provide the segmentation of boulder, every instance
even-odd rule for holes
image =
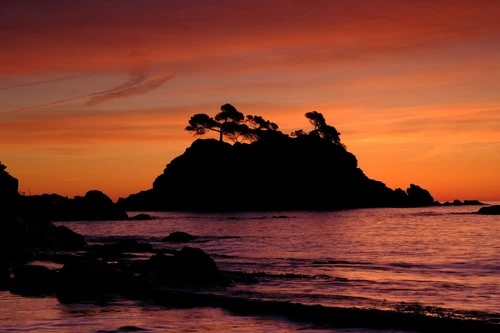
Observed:
[[[60,297],[71,295],[100,295],[108,293],[117,293],[132,292],[143,286],[139,284],[139,278],[137,273],[118,264],[112,264],[105,261],[87,258],[71,258],[61,269],[59,275],[59,283],[57,287],[57,292]]]
[[[9,291],[25,295],[37,295],[54,292],[58,283],[58,272],[47,267],[39,265],[20,265],[14,268],[14,274],[9,286]]]
[[[73,250],[79,250],[83,249],[88,245],[84,237],[65,226],[57,226],[52,233],[54,239],[56,243],[60,245],[62,249]]]
[[[500,215],[500,205],[491,205],[493,206],[489,206],[481,207],[477,212],[478,214],[491,215]]]
[[[127,239],[111,244],[105,245],[101,248],[107,249],[114,252],[118,252],[122,253],[123,252],[140,253],[149,252],[154,252],[154,248],[151,244],[143,242],[139,242],[135,240],[131,239]]]
[[[183,247],[180,251],[171,256],[160,254],[153,255],[149,261],[149,267],[150,271],[158,283],[162,284],[191,285],[225,285],[231,282],[229,278],[219,269],[213,259],[201,249],[189,247]]]
[[[177,231],[171,233],[167,236],[163,238],[162,237],[162,241],[167,242],[188,242],[197,239],[197,237],[189,234],[185,232]]]
[[[418,207],[431,206],[435,205],[435,201],[429,191],[424,189],[419,186],[414,184],[410,184],[410,186],[406,191],[411,208],[412,207]]]
[[[8,263],[4,260],[0,260],[0,290],[7,290],[8,288],[10,277],[10,271]]]
[[[142,213],[129,217],[129,220],[150,220],[154,218],[151,215],[143,213]]]

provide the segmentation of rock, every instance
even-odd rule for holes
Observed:
[[[154,249],[152,245],[148,243],[140,242],[137,241],[132,239],[127,239],[118,242],[114,244],[111,244],[111,248],[118,252],[133,252],[137,253],[144,252],[154,252]]]
[[[173,159],[155,180],[152,188],[118,200],[118,204],[126,210],[151,211],[192,211],[201,212],[260,211],[326,210],[353,208],[435,206],[434,200],[428,191],[411,184],[408,193],[402,190],[392,190],[383,183],[369,178],[358,166],[356,157],[343,146],[313,135],[307,135],[294,138],[282,134],[273,139],[249,143],[239,143],[231,144],[211,139],[198,139],[181,155]],[[208,179],[217,179],[217,185],[211,187],[209,196],[205,191],[195,191]],[[231,188],[239,195],[226,195]],[[289,174],[295,175],[291,181]],[[244,178],[244,183],[237,181]]]
[[[478,214],[491,215],[500,215],[500,205],[491,205],[493,206],[489,206],[481,207],[477,212]]]
[[[454,206],[473,205],[485,205],[485,204],[477,200],[464,200],[463,202],[457,199],[456,199],[452,202],[447,201],[443,203],[436,202],[436,205],[445,206],[449,206],[453,205]]]
[[[97,190],[91,190],[86,193],[83,199],[82,206],[86,209],[81,213],[85,220],[124,220],[129,218],[126,212],[117,207],[115,203],[106,195],[102,192]]]
[[[61,247],[62,249],[73,250],[80,250],[84,249],[87,245],[85,238],[81,235],[73,231],[65,226],[57,226],[52,233],[55,240]]]
[[[99,260],[94,260],[87,258],[73,258],[62,267],[59,274],[59,284],[57,290],[58,294],[63,297],[69,295],[82,295],[127,292],[135,291],[139,286],[138,281],[138,277],[133,271],[125,269],[121,266],[117,264],[112,264]]]
[[[148,253],[154,252],[154,248],[151,244],[144,242],[139,242],[133,239],[125,239],[115,243],[99,245],[95,245],[91,247],[91,250],[98,253],[116,254],[121,253]]]
[[[185,232],[177,231],[171,233],[167,236],[163,238],[162,237],[162,241],[167,242],[188,242],[197,239],[198,237],[189,234]]]
[[[410,206],[414,207],[433,206],[435,201],[434,199],[428,191],[415,184],[410,184],[410,186],[406,191],[408,195]]]
[[[130,217],[129,216],[129,220],[150,220],[154,218],[151,215],[143,213],[141,213],[134,216]]]
[[[150,259],[149,264],[150,270],[153,275],[160,284],[204,285],[225,285],[231,282],[229,278],[221,271],[220,271],[212,258],[202,250],[198,248],[184,247],[181,250],[172,256],[167,256],[163,254],[153,255]]]
[[[55,292],[56,287],[58,284],[58,272],[47,267],[39,265],[19,265],[14,270],[14,275],[11,281],[9,288],[11,292],[27,295],[37,295]]]
[[[486,204],[482,202],[477,200],[464,200],[463,205],[484,205]]]
[[[55,194],[48,194],[28,196],[22,198],[23,206],[31,211],[36,211],[41,218],[50,221],[87,221],[124,220],[128,219],[127,213],[111,200],[107,195],[100,191],[96,190],[90,190],[83,196],[76,196],[72,199]]]
[[[10,271],[8,263],[4,260],[0,260],[0,290],[7,290],[8,288],[10,277]]]
[[[83,237],[65,227],[57,227],[49,221],[38,214],[38,208],[27,204],[23,197],[18,194],[18,180],[5,171],[5,166],[1,166],[0,173],[0,257],[12,261],[25,261],[33,249],[74,249],[85,243]]]

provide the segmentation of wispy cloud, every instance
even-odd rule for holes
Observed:
[[[173,77],[172,75],[157,77],[150,77],[144,70],[140,70],[133,74],[132,74],[128,81],[114,88],[89,94],[59,100],[47,103],[39,104],[4,112],[2,114],[9,114],[33,110],[41,108],[54,106],[82,99],[90,98],[86,104],[89,105],[94,105],[102,103],[110,99],[123,98],[145,94],[150,91],[158,88]]]
[[[146,73],[139,73],[132,77],[125,83],[108,91],[93,95],[86,103],[88,105],[96,105],[104,102],[111,99],[122,98],[144,94],[152,90],[156,89],[160,87],[167,81],[174,77],[172,75],[164,76],[157,78],[151,78],[144,74]]]
[[[87,76],[89,75],[77,75],[75,76],[68,76],[51,79],[39,81],[31,82],[20,84],[3,87],[0,87],[0,90],[5,90],[19,88],[33,86],[48,83],[66,80],[82,77]]]

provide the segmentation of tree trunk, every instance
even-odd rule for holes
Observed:
[[[223,131],[222,130],[218,133],[220,133],[220,136],[219,141],[222,142],[223,142]]]

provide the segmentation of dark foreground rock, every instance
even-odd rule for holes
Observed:
[[[194,240],[198,238],[197,236],[194,236],[185,232],[177,231],[171,233],[167,236],[163,238],[162,237],[162,241],[167,242],[175,242],[173,243],[180,242],[189,242]]]
[[[139,299],[147,304],[151,300],[154,304],[172,307],[218,307],[239,315],[266,315],[282,317],[292,321],[306,322],[323,327],[342,328],[363,328],[401,330],[424,332],[466,331],[473,332],[498,332],[499,324],[491,321],[476,319],[472,320],[450,316],[446,313],[436,315],[436,311],[429,310],[433,315],[426,314],[427,309],[417,304],[393,310],[386,310],[332,307],[279,301],[252,299],[233,295],[227,290],[228,284],[239,283],[228,278],[225,272],[220,271],[214,261],[201,249],[185,247],[171,255],[158,254],[153,256],[148,260],[122,260],[118,258],[104,260],[93,255],[83,255],[83,257],[66,257],[64,266],[58,270],[35,265],[19,265],[14,270],[14,278],[9,281],[10,291],[24,296],[54,294],[61,303],[97,302],[99,305],[117,298]],[[250,283],[259,283],[256,279]]]
[[[85,248],[86,244],[85,239],[80,235],[64,227],[57,227],[43,216],[38,214],[36,210],[24,206],[23,202],[23,198],[18,191],[18,180],[9,174],[5,169],[4,165],[0,163],[0,255],[0,259],[4,259],[10,262],[22,261],[28,259],[36,249],[76,250]]]
[[[477,212],[478,214],[489,215],[500,215],[500,205],[491,205],[493,206],[489,206],[481,207]]]
[[[126,252],[133,253],[137,253],[154,252],[154,248],[151,244],[144,242],[139,242],[135,240],[131,239],[125,239],[115,243],[100,245],[94,245],[91,250],[95,251],[113,253],[122,253]]]
[[[213,286],[223,286],[233,283],[231,279],[218,268],[214,260],[200,248],[184,247],[179,251],[175,251],[173,255],[155,254],[148,259],[130,258],[122,256],[117,253],[97,251],[92,248],[78,256],[70,255],[63,258],[64,263],[61,269],[50,269],[44,266],[26,264],[14,266],[14,276],[10,279],[5,275],[9,267],[5,264],[0,267],[3,271],[3,283],[12,292],[25,295],[55,294],[65,300],[71,299],[76,301],[88,296],[100,296],[112,294],[116,295],[145,297],[155,288],[169,287],[196,286],[204,287]],[[126,245],[125,249],[130,250],[130,245]],[[142,251],[141,247],[134,250]]]
[[[122,263],[109,263],[105,261],[95,260],[88,258],[76,258],[66,263],[61,269],[59,273],[59,283],[56,289],[57,294],[61,297],[72,297],[95,295],[100,295],[112,293],[122,294],[137,293],[143,292],[147,289],[147,285],[143,279],[142,275],[131,267]]]
[[[9,285],[10,275],[10,270],[7,261],[0,259],[0,290],[7,290]]]
[[[129,217],[129,220],[150,220],[154,218],[151,215],[143,213],[142,213]]]
[[[65,249],[72,250],[79,250],[84,248],[88,245],[84,237],[65,226],[58,226],[54,229],[53,233],[55,236],[60,247]]]
[[[168,256],[163,254],[157,254],[151,257],[149,261],[149,268],[156,281],[162,284],[193,285],[225,285],[231,282],[229,278],[219,269],[213,259],[207,254],[199,248],[188,247],[184,247],[172,256]]]
[[[48,293],[52,293],[59,284],[58,273],[57,271],[40,265],[20,265],[14,268],[14,277],[10,280],[9,289],[11,292],[18,293],[25,295],[38,295]]]

